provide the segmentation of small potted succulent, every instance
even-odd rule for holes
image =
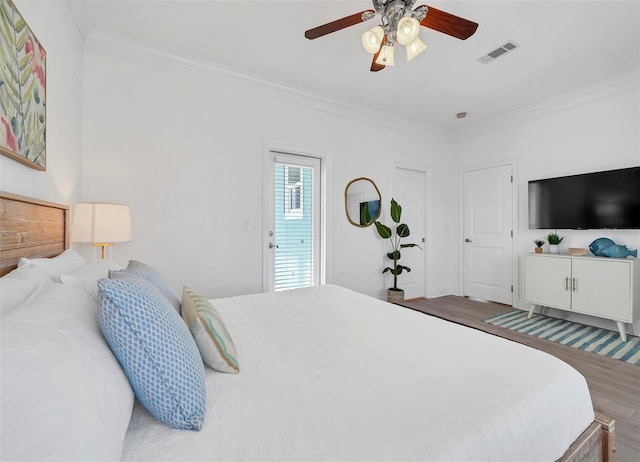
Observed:
[[[550,253],[555,253],[555,254],[559,253],[559,244],[563,241],[564,237],[560,237],[555,231],[554,233],[550,233],[547,237],[547,239],[549,243],[549,249]]]
[[[543,240],[538,239],[533,241],[536,245],[535,252],[538,253],[542,253],[543,250],[542,247],[545,243],[545,241]]]

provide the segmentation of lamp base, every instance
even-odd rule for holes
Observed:
[[[110,243],[93,243],[92,245],[95,247],[100,247],[100,251],[101,259],[105,260],[103,259],[105,259],[106,250],[105,252],[106,247],[110,247],[114,245]]]

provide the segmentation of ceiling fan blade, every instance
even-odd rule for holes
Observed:
[[[381,65],[375,62],[375,61],[377,58],[379,53],[377,53],[374,57],[371,66],[370,71],[373,72],[377,72],[384,69],[386,67],[385,65]]]
[[[376,63],[376,61],[378,58],[382,50],[382,47],[386,44],[387,40],[387,36],[385,35],[381,43],[380,48],[377,53],[373,56],[373,58],[370,70],[372,72],[377,72],[385,68],[387,66]]]
[[[449,35],[462,40],[465,40],[473,35],[477,31],[478,24],[435,8],[427,6],[428,10],[426,17],[420,22],[421,25]]]
[[[376,14],[374,10],[367,10],[354,14],[328,23],[308,30],[304,33],[306,38],[312,40],[354,25],[364,22],[363,16],[366,12],[370,15]]]

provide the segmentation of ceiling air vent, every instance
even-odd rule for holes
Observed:
[[[484,55],[477,59],[477,61],[483,64],[487,64],[493,61],[499,57],[519,47],[518,45],[510,41],[501,46],[494,50]]]

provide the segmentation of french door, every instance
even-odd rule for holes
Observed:
[[[321,162],[319,158],[269,151],[265,172],[265,192],[264,197],[265,219],[264,290],[270,292],[318,285],[321,279],[321,228],[320,224],[321,210]]]

